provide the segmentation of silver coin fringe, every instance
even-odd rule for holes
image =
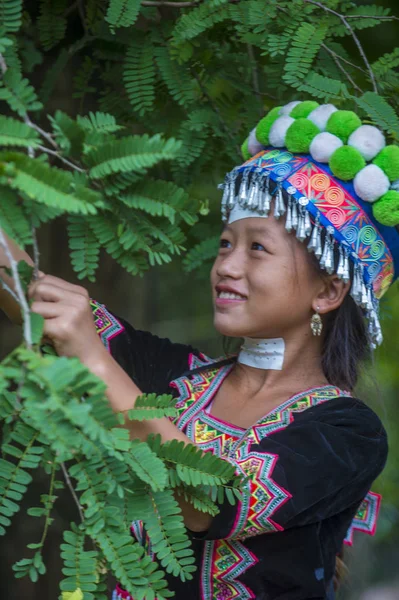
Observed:
[[[305,196],[297,201],[291,194],[297,192],[295,188],[287,188],[288,202],[284,202],[282,183],[278,181],[274,192],[270,192],[270,174],[263,169],[255,168],[243,171],[241,182],[236,194],[236,180],[241,171],[236,169],[226,175],[225,182],[219,185],[223,192],[221,207],[222,219],[226,223],[229,213],[237,203],[242,208],[251,210],[265,217],[269,216],[273,195],[275,198],[273,216],[277,219],[286,214],[285,227],[288,232],[295,232],[297,239],[302,242],[310,237],[307,247],[309,252],[314,252],[319,261],[320,267],[330,274],[334,273],[346,283],[351,280],[349,258],[353,261],[353,277],[350,293],[356,304],[362,308],[367,319],[370,344],[373,349],[382,343],[383,339],[379,318],[379,302],[373,291],[372,284],[365,282],[363,265],[356,260],[356,255],[346,246],[339,243],[333,236],[334,230],[332,226],[324,227],[320,222],[319,213],[312,226],[309,211],[305,208],[309,201]],[[336,272],[334,262],[334,244],[338,244],[339,258]],[[323,247],[321,236],[322,227],[326,230],[325,238]]]

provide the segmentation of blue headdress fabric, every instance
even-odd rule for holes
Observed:
[[[232,211],[239,209],[245,211],[246,216],[268,216],[274,196],[273,216],[278,219],[285,216],[285,230],[295,233],[299,241],[307,243],[308,250],[315,253],[322,269],[331,274],[335,273],[346,282],[352,280],[350,293],[357,305],[362,308],[367,319],[370,343],[373,348],[382,343],[382,334],[379,319],[379,301],[399,274],[399,233],[396,227],[383,225],[374,218],[371,202],[362,200],[356,193],[352,182],[344,181],[334,176],[329,165],[316,161],[310,154],[290,152],[286,149],[267,146],[225,176],[225,182],[220,187],[224,190],[222,202],[222,219],[227,222]],[[339,250],[339,263],[335,268],[334,249]],[[324,244],[320,233],[325,229]],[[353,263],[351,277],[349,260]]]

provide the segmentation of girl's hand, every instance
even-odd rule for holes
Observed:
[[[40,273],[39,278],[30,285],[28,295],[33,301],[31,308],[32,312],[38,313],[45,319],[43,336],[51,340],[59,356],[77,357],[88,366],[94,363],[98,359],[102,359],[107,353],[96,331],[89,301],[89,294],[85,288],[65,281],[60,278]]]

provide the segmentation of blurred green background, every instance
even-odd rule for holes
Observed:
[[[350,573],[342,585],[337,598],[344,600],[386,600],[399,599],[399,441],[399,289],[396,283],[382,302],[382,325],[385,340],[383,346],[376,351],[373,363],[365,365],[356,395],[371,406],[381,418],[388,432],[390,450],[388,462],[384,471],[372,487],[373,491],[381,493],[383,497],[376,535],[372,537],[356,531],[353,547],[346,547],[344,559]],[[185,274],[178,260],[166,266],[153,268],[142,278],[134,278],[126,274],[109,256],[103,254],[96,284],[85,284],[92,297],[105,304],[115,313],[127,319],[137,328],[147,330],[177,342],[190,343],[212,357],[223,354],[221,339],[212,327],[212,306],[208,279],[195,273]],[[30,581],[13,579],[11,565],[22,557],[27,543],[39,536],[40,520],[28,517],[22,509],[7,536],[0,539],[0,598],[32,600],[57,598],[60,572],[59,546],[62,532],[75,517],[75,507],[66,491],[57,503],[55,510],[56,519],[49,536],[44,557],[49,573],[34,586]],[[65,223],[58,221],[38,232],[42,270],[77,283],[69,262]],[[399,28],[396,22],[371,31],[359,32],[359,36],[371,60],[392,49],[397,43]],[[77,110],[79,101],[71,99],[69,91],[74,74],[72,62],[60,79],[53,101],[54,106],[72,114]],[[21,341],[21,332],[0,314],[0,353],[2,358]],[[39,472],[25,500],[25,506],[38,505],[40,494],[48,491],[42,487],[42,479]],[[399,14],[398,0],[379,4],[391,7],[394,13]],[[216,208],[220,193],[215,189],[209,196]],[[85,99],[84,112],[90,110],[90,95]],[[32,75],[40,80],[40,65]]]

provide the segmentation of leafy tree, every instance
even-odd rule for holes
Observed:
[[[94,281],[102,248],[134,276],[157,264],[164,264],[186,251],[184,268],[197,271],[214,256],[218,219],[210,218],[192,229],[201,215],[207,215],[214,196],[212,189],[239,158],[241,143],[267,109],[301,95],[347,107],[351,105],[398,142],[399,48],[369,61],[359,38],[361,30],[384,26],[394,18],[386,7],[335,0],[213,0],[177,2],[126,0],[89,0],[85,2],[0,0],[0,167],[0,227],[23,247],[33,245],[36,273],[40,264],[35,231],[43,224],[60,217],[67,219],[71,263],[79,278]],[[64,478],[78,504],[82,521],[65,532],[61,550],[65,577],[61,584],[64,598],[105,599],[104,576],[109,569],[136,598],[169,598],[162,569],[188,580],[193,575],[193,556],[174,493],[184,494],[198,509],[214,513],[224,492],[233,503],[241,484],[229,463],[172,442],[162,446],[157,438],[140,443],[131,439],[105,400],[103,384],[75,359],[60,358],[44,352],[40,344],[43,323],[31,312],[24,293],[32,273],[22,264],[10,263],[17,290],[12,292],[21,307],[24,323],[22,344],[0,364],[0,418],[3,424],[3,443],[0,464],[0,535],[5,533],[31,480],[30,470],[43,466],[48,474],[49,487],[40,507],[31,507],[28,514],[45,519],[41,540],[27,545],[32,554],[15,565],[16,577],[28,575],[34,581],[46,571],[41,552],[52,520],[51,511]],[[140,419],[175,414],[171,397],[142,397],[127,418]],[[54,92],[72,62],[75,74],[70,87],[73,109],[69,114],[53,107]],[[153,562],[144,548],[132,541],[127,528],[133,519],[144,520],[158,562]],[[0,245],[9,253],[6,239],[0,232]]]

